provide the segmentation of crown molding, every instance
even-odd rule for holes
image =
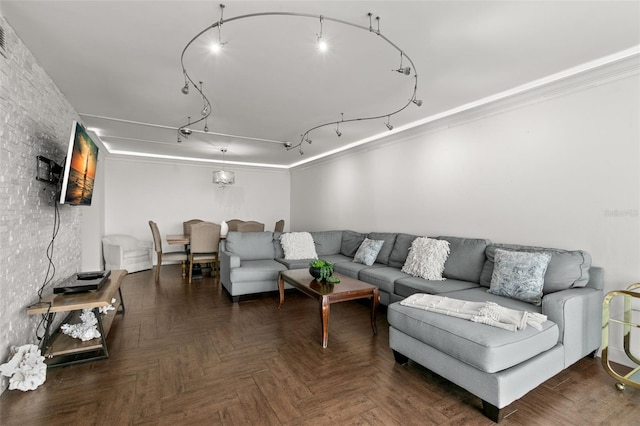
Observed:
[[[323,156],[308,159],[289,166],[291,171],[303,170],[316,165],[332,161],[336,159],[408,140],[419,134],[431,133],[441,129],[461,125],[466,123],[570,94],[640,74],[640,45],[626,50],[531,82],[423,119],[403,126],[399,126],[391,132],[387,132],[357,142]]]

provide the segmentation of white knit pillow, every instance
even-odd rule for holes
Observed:
[[[318,257],[315,249],[315,245],[312,236],[309,232],[291,232],[289,233],[285,233],[280,236],[280,240],[284,253],[285,259],[288,260],[315,259],[319,258]]]
[[[446,261],[450,252],[449,242],[445,240],[439,240],[426,237],[419,237],[413,241],[406,260],[402,269],[402,272],[429,280],[445,280],[442,275]]]

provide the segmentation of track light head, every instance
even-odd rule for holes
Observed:
[[[389,131],[390,129],[390,131],[395,127],[389,123],[385,123],[385,124]]]
[[[343,134],[339,131],[340,130],[336,128],[335,131],[338,137],[341,137],[342,135]]]
[[[180,143],[182,142],[182,140],[178,135],[177,142]]]
[[[207,124],[205,124],[204,129],[203,128],[204,132],[209,132],[209,129]]]
[[[201,111],[201,115],[203,116],[206,116],[209,112],[209,105],[207,105],[209,104],[205,105]]]
[[[285,142],[283,145],[285,148],[286,149],[288,150],[292,148],[292,144],[289,142]]]
[[[411,101],[415,104],[420,107],[422,104],[422,100],[419,100],[414,98],[414,99]]]
[[[407,75],[409,75],[411,72],[411,67],[407,66],[408,67],[401,67],[395,70],[396,72],[401,73]]]
[[[185,84],[182,88],[182,90],[181,88],[182,93],[186,95],[189,94],[189,87],[188,82],[185,82]]]
[[[192,134],[192,130],[187,127],[182,127],[184,128],[180,128],[179,131],[183,136],[187,137],[191,135]]]

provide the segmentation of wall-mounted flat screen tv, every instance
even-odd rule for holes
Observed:
[[[70,140],[64,170],[60,198],[60,203],[64,204],[79,205],[91,205],[98,158],[98,148],[89,136],[81,124],[74,120],[72,126]]]

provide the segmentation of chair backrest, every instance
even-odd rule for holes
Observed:
[[[192,225],[192,233],[190,241],[191,249],[191,253],[211,253],[219,251],[220,233],[221,225],[205,221]]]
[[[191,226],[194,224],[198,223],[203,222],[203,220],[197,219],[193,219],[183,222],[183,233],[186,235],[191,235]]]
[[[238,223],[237,231],[240,232],[263,232],[264,230],[265,224],[254,221],[246,221],[246,222],[239,224]]]
[[[284,220],[280,220],[276,222],[274,231],[277,232],[283,232],[284,230],[285,221]]]
[[[139,244],[138,240],[134,237],[129,235],[121,234],[113,234],[109,235],[105,235],[102,240],[104,244],[105,243],[110,245],[114,245],[121,246],[125,250],[129,250],[138,248]]]
[[[244,223],[244,221],[237,219],[227,220],[226,222],[228,226],[228,230],[231,231],[235,231],[239,230],[237,228],[239,224]]]
[[[156,223],[150,220],[149,223],[152,233],[154,242],[155,250],[158,254],[162,252],[162,244],[160,234]]]

